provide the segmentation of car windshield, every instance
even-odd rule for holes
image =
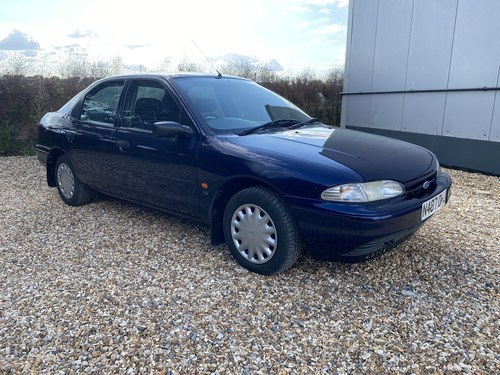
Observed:
[[[240,79],[226,78],[178,77],[176,82],[198,110],[210,128],[217,133],[239,133],[243,131],[258,127],[271,122],[275,124],[279,120],[289,120],[289,124],[306,121],[311,118],[297,107],[275,93],[253,82]],[[272,126],[268,128],[277,128]]]

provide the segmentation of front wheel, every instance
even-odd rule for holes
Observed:
[[[77,206],[83,205],[89,202],[92,198],[92,191],[81,182],[80,181],[75,174],[73,166],[71,162],[67,156],[63,155],[56,161],[55,174],[58,191],[63,201],[68,205]]]
[[[263,187],[251,187],[240,191],[231,198],[225,209],[223,223],[225,239],[235,260],[246,269],[264,275],[276,274],[285,270],[292,266],[300,256],[301,248],[300,232],[290,210],[281,197],[271,190]]]

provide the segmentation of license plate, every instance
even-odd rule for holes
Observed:
[[[447,190],[444,190],[443,192],[427,201],[422,204],[421,217],[422,221],[428,218],[438,211],[440,209],[446,204],[446,200]]]

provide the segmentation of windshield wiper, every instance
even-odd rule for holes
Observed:
[[[302,123],[300,120],[292,119],[278,119],[280,120],[276,120],[265,123],[256,127],[247,129],[242,131],[243,132],[238,133],[238,135],[242,136],[257,132],[263,129],[272,128],[286,127],[290,127]],[[311,120],[306,120],[309,121]]]
[[[293,124],[294,125],[289,126],[289,129],[296,129],[309,124],[317,123],[321,122],[316,118],[311,118],[311,119]]]
[[[301,121],[293,119],[278,119],[280,120],[276,120],[265,123],[256,127],[247,129],[242,131],[243,132],[237,133],[241,136],[247,135],[261,130],[266,128],[270,128],[285,127],[293,125]]]

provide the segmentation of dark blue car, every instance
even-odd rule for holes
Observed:
[[[46,114],[38,125],[37,157],[46,168],[48,185],[57,188],[63,201],[74,206],[89,203],[95,191],[173,213],[210,225],[213,244],[226,242],[234,258],[248,270],[262,274],[274,274],[293,266],[306,242],[311,253],[318,258],[357,261],[368,259],[386,251],[410,236],[449,200],[451,178],[441,171],[436,156],[426,149],[401,141],[324,125],[278,95],[248,80],[217,75],[174,74],[170,75],[131,75],[108,78],[96,82],[73,98],[58,111]]]

